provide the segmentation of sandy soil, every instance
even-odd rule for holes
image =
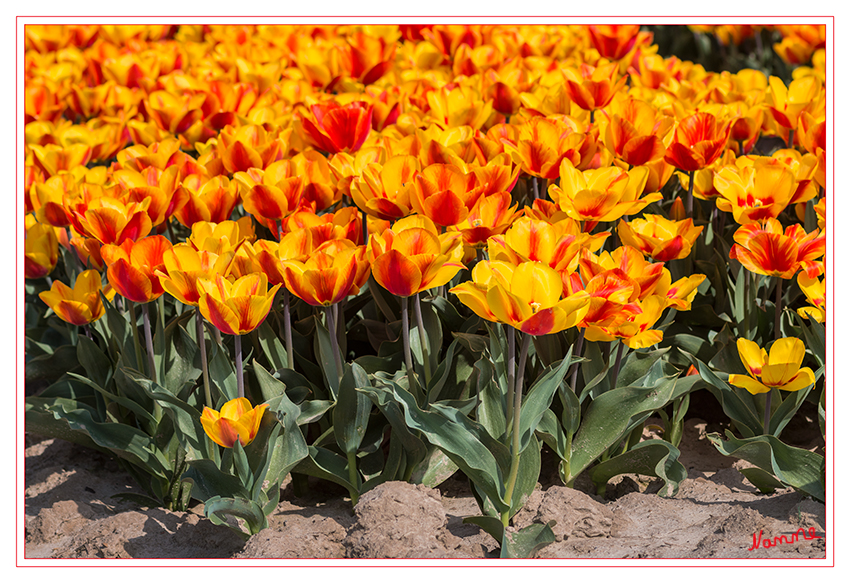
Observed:
[[[26,557],[31,558],[290,558],[497,557],[496,542],[479,528],[462,522],[463,517],[479,513],[464,477],[458,473],[436,490],[400,482],[386,483],[363,495],[353,511],[344,491],[332,484],[311,480],[309,496],[297,498],[286,482],[277,512],[269,518],[270,528],[244,541],[229,529],[204,520],[202,504],[184,513],[150,508],[113,498],[115,494],[140,491],[112,459],[68,442],[26,435]],[[656,496],[661,481],[629,475],[610,482],[605,499],[591,494],[590,484],[579,481],[575,490],[560,486],[554,474],[554,460],[544,452],[542,482],[514,521],[519,526],[555,519],[556,542],[540,550],[536,556],[550,558],[687,558],[824,558],[826,549],[825,506],[788,489],[763,496],[737,472],[735,460],[719,455],[706,438],[707,422],[689,418],[681,448],[689,476],[674,499]],[[813,528],[821,538],[750,551],[754,533],[762,532],[762,539],[791,534],[801,528]],[[796,428],[788,427],[794,443],[814,449],[819,444],[804,419]],[[720,429],[708,424],[708,432]]]

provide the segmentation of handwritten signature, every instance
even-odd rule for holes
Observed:
[[[807,531],[802,527],[790,535],[790,540],[784,535],[777,536],[772,539],[766,539],[762,540],[762,535],[763,531],[758,531],[758,539],[756,533],[753,533],[753,545],[747,550],[752,551],[761,547],[766,549],[777,546],[781,544],[790,544],[798,542],[801,532],[804,540],[811,540],[825,538],[822,536],[818,536],[814,527],[810,527]]]

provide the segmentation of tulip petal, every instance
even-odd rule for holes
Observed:
[[[379,284],[396,296],[408,297],[419,291],[422,275],[415,263],[396,250],[392,249],[387,252],[378,256],[372,263],[372,273]]]
[[[753,394],[765,393],[770,391],[771,389],[753,378],[745,375],[731,374],[728,379],[730,384],[744,389]]]

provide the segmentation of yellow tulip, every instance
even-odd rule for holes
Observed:
[[[752,394],[765,393],[774,388],[789,391],[797,391],[815,383],[815,376],[809,367],[800,368],[805,352],[805,346],[802,340],[795,338],[781,338],[772,345],[769,353],[750,340],[741,338],[736,341],[740,357],[749,374],[745,375],[733,374],[729,376],[729,383],[745,389]]]
[[[205,407],[201,418],[201,423],[208,437],[217,444],[227,448],[232,448],[238,439],[243,447],[251,443],[257,435],[264,412],[269,404],[262,404],[252,408],[247,398],[238,398],[229,401],[223,405],[220,412]]]

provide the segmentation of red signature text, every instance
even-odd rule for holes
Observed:
[[[816,535],[815,527],[810,527],[807,532],[802,526],[796,532],[791,534],[789,539],[785,535],[777,536],[772,539],[762,539],[763,531],[759,530],[758,534],[753,533],[753,545],[747,550],[752,551],[761,548],[769,548],[777,546],[781,544],[790,544],[798,542],[801,533],[805,540],[812,540],[824,537]]]

